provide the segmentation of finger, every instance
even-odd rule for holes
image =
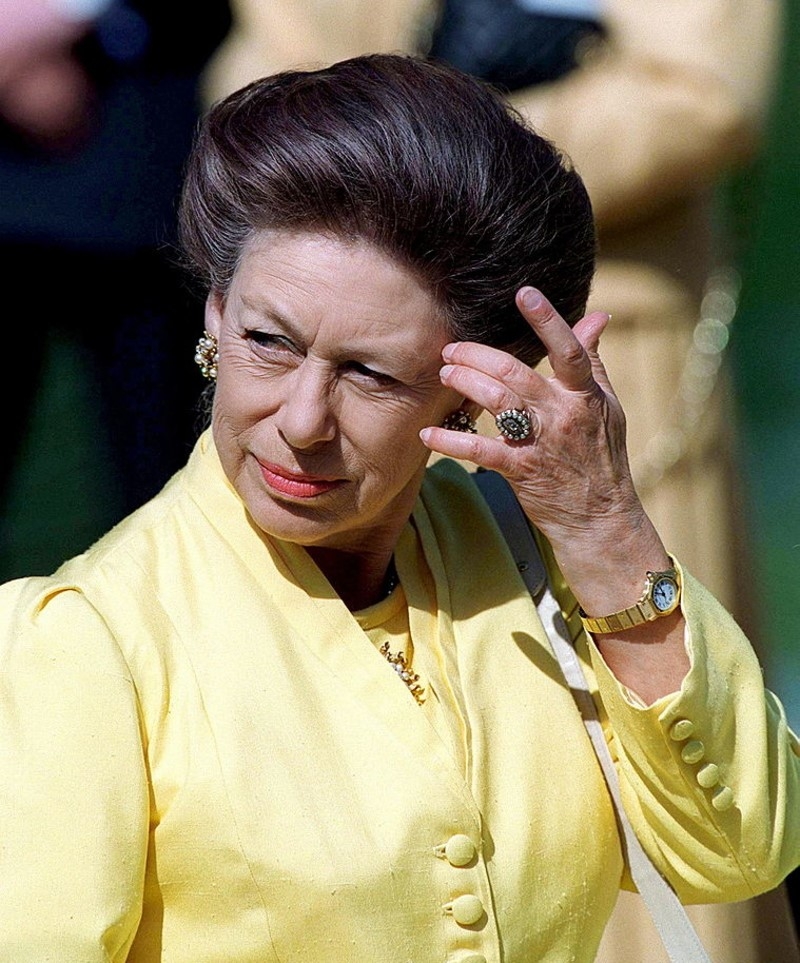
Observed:
[[[598,351],[600,339],[612,316],[605,312],[594,311],[585,316],[576,323],[572,330],[575,336],[584,347],[587,352]]]
[[[524,287],[517,292],[516,301],[518,308],[546,348],[550,365],[554,375],[565,387],[576,390],[588,390],[592,387],[593,377],[591,361],[584,346],[567,323],[539,291],[531,287]]]
[[[435,427],[431,427],[420,430],[420,437],[424,444],[432,451],[450,458],[468,461],[481,466],[495,470],[510,476],[514,474],[515,454],[512,446],[499,439],[476,434],[466,434]]]
[[[445,364],[439,373],[444,383],[467,395],[483,407],[495,413],[508,407],[518,406],[520,399],[534,400],[546,384],[544,377],[504,350],[473,342],[455,342],[445,346],[442,353]]]
[[[449,387],[474,402],[482,408],[494,414],[509,408],[520,408],[533,399],[535,383],[532,379],[530,369],[525,369],[526,377],[517,379],[521,390],[515,391],[511,385],[485,372],[463,364],[446,364],[440,370],[440,379],[445,386]],[[535,375],[539,381],[543,381],[540,375]]]
[[[593,312],[581,319],[573,329],[578,339],[583,345],[591,362],[594,379],[603,389],[606,393],[613,392],[606,370],[599,353],[599,346],[601,337],[611,319],[611,315],[604,312]]]

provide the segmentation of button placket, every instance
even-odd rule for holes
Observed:
[[[462,891],[473,887],[477,881],[475,875],[468,870],[474,869],[478,861],[478,847],[471,837],[463,833],[455,833],[445,841],[434,848],[435,856],[449,864],[457,875],[452,878],[457,883],[454,887],[459,894],[444,904],[442,908],[445,914],[451,917],[459,927],[471,928],[487,918],[486,908],[481,898],[473,892]],[[485,963],[485,956],[468,952],[467,957],[455,955],[452,959],[454,963],[469,963],[474,957],[474,963]]]

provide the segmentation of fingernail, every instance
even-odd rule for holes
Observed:
[[[454,369],[454,365],[444,365],[440,370],[440,380],[444,381],[447,379]]]
[[[419,432],[419,436],[423,443],[427,444],[430,437],[431,432],[431,428],[424,428]]]
[[[442,350],[442,355],[443,359],[448,360],[452,359],[455,348],[454,344],[451,343],[444,346]]]
[[[540,292],[533,288],[525,288],[521,294],[521,299],[524,307],[529,310],[533,310],[539,308],[543,302],[543,298]]]

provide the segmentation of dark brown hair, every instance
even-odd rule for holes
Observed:
[[[596,242],[590,202],[581,179],[561,153],[523,121],[491,87],[443,64],[405,55],[368,55],[343,61],[324,69],[289,71],[255,81],[212,106],[200,124],[188,164],[179,213],[183,251],[205,285],[226,292],[247,238],[260,229],[313,230],[372,243],[416,273],[443,309],[454,339],[478,341],[509,350],[531,365],[545,353],[514,305],[514,293],[526,283],[539,287],[571,324],[583,314],[594,270]]]

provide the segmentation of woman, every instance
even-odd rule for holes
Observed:
[[[230,961],[591,961],[626,873],[614,814],[575,703],[558,672],[534,605],[470,473],[446,458],[426,472],[429,451],[501,470],[543,538],[551,575],[602,707],[631,820],[652,858],[686,901],[735,899],[776,886],[800,860],[798,745],[735,622],[667,553],[634,492],[625,456],[624,419],[597,353],[607,314],[581,316],[591,281],[595,246],[590,207],[580,179],[552,146],[523,125],[490,90],[450,69],[399,56],[374,56],[259,80],[214,106],[201,127],[189,166],[181,213],[183,244],[209,288],[198,363],[215,384],[211,422],[188,462],[159,496],[50,578],[21,580],[4,587],[2,736],[8,778],[0,811],[3,890],[0,945],[10,960]],[[652,571],[671,593],[658,616],[621,631],[612,616],[633,607]],[[497,438],[475,436],[471,422],[483,407],[499,417]],[[532,367],[546,354],[554,375],[543,379]]]

